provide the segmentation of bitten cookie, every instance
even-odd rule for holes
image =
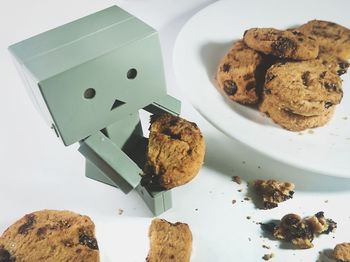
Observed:
[[[72,261],[99,262],[99,254],[98,245],[94,233],[94,224],[89,217],[80,215],[69,211],[44,210],[28,214],[16,222],[7,229],[0,238],[0,261],[27,262],[43,262]]]
[[[261,91],[264,73],[260,73],[259,71],[264,71],[262,63],[263,59],[263,55],[245,45],[241,39],[234,44],[229,51],[221,61],[219,65],[216,77],[219,87],[228,98],[243,104],[253,104],[257,102],[259,98],[258,96]]]
[[[150,246],[150,250],[148,255],[146,259],[147,262],[166,262],[170,261],[175,262],[189,262],[191,254],[192,248],[192,234],[188,225],[187,224],[178,222],[174,224],[162,219],[154,219],[149,229]]]
[[[297,60],[306,60],[313,59],[317,57],[319,52],[319,46],[317,42],[313,37],[305,35],[299,31],[295,30],[292,31],[288,30],[284,31],[271,28],[252,28],[244,32],[244,41],[246,45],[253,49],[261,52],[265,54],[270,54],[276,56],[280,58],[285,58]]]
[[[327,114],[333,106],[340,103],[343,96],[342,81],[339,76],[331,72],[322,64],[317,60],[311,60],[307,61],[295,62],[278,63],[269,68],[266,75],[264,90],[264,99],[273,99],[273,96],[277,101],[275,107],[277,106],[285,111],[304,116],[311,116]]]
[[[205,142],[200,130],[195,123],[190,122],[182,118],[169,114],[153,115],[151,121],[148,148],[147,159],[144,170],[144,175],[141,181],[142,185],[155,189],[160,188],[170,189],[174,187],[180,186],[192,180],[197,174],[203,162],[205,153]]]
[[[336,261],[343,262],[350,262],[350,243],[342,243],[336,245],[332,254],[332,256]]]

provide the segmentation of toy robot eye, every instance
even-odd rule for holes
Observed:
[[[95,89],[91,88],[89,88],[85,90],[84,94],[84,98],[88,99],[92,99],[96,94],[96,93]]]
[[[135,79],[137,75],[137,70],[135,68],[131,68],[133,69],[128,70],[127,74],[127,78],[130,79]]]

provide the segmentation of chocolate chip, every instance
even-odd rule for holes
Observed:
[[[303,34],[299,31],[294,31],[296,30],[292,31],[293,34],[299,36],[303,36]]]
[[[320,75],[319,75],[322,80],[325,76],[327,72],[326,71],[322,71],[324,72],[320,73]]]
[[[342,69],[347,69],[350,65],[349,63],[345,61],[340,61],[342,62],[338,62],[339,67]]]
[[[325,88],[329,91],[336,91],[337,89],[337,85],[333,83],[327,82],[324,84]]]
[[[87,246],[91,249],[99,250],[98,249],[98,245],[96,239],[87,235],[85,231],[81,232],[80,231],[79,238],[79,243],[83,245]]]
[[[28,232],[32,227],[35,221],[35,215],[33,214],[29,214],[25,215],[25,218],[26,222],[24,224],[19,227],[18,232],[20,234],[27,234]]]
[[[249,74],[245,74],[243,77],[244,80],[246,81],[253,78],[254,76],[254,74],[252,73],[247,73]]]
[[[231,65],[229,64],[223,64],[223,72],[227,72],[225,73],[229,72],[229,71],[231,67]]]
[[[273,234],[273,232],[277,229],[277,225],[274,223],[263,223],[262,222],[261,227],[262,230],[271,234]]]
[[[329,108],[334,105],[333,104],[332,102],[326,102],[324,106],[327,110]]]
[[[305,40],[302,38],[298,38],[298,41],[303,42]]]
[[[2,246],[0,246],[0,262],[15,262],[16,259],[10,256],[12,255]]]
[[[264,91],[265,94],[270,95],[272,93],[271,89],[269,89],[265,88]]]
[[[331,219],[328,219],[326,220],[328,225],[328,229],[325,231],[321,233],[328,234],[329,234],[329,233],[334,231],[337,227],[337,223]]]
[[[45,236],[47,232],[47,227],[43,226],[45,227],[42,227],[38,228],[36,234],[38,237],[38,238],[43,239]]]
[[[224,91],[225,91],[227,95],[232,95],[233,97],[237,91],[237,87],[235,82],[231,80],[227,80],[225,81],[224,82]]]
[[[297,47],[296,43],[292,40],[286,37],[280,37],[282,36],[278,37],[277,41],[271,44],[271,46],[273,54],[279,57],[285,57],[287,53],[295,51]]]
[[[267,83],[273,80],[276,76],[271,73],[268,73],[266,76],[265,80],[266,82]]]
[[[339,69],[337,72],[338,75],[340,76],[346,73],[348,71],[345,69]]]
[[[308,86],[309,86],[310,82],[309,84],[310,80],[310,71],[305,71],[302,75],[301,77],[303,81],[303,85]]]
[[[248,91],[248,92],[256,88],[256,84],[255,81],[253,81],[248,83],[247,83],[246,87],[246,91]]]

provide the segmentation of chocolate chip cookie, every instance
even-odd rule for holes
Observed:
[[[282,110],[287,112],[304,116],[318,116],[327,114],[333,106],[340,103],[343,96],[342,81],[338,75],[329,71],[319,60],[308,60],[308,61],[277,63],[268,69],[265,80],[264,93],[263,101],[269,99],[271,103],[276,103],[275,107],[277,106]]]
[[[194,178],[198,173],[204,159],[205,149],[205,142],[200,130],[196,124],[179,117],[169,114],[152,115],[151,122],[148,146],[147,160],[144,169],[144,174],[141,182],[143,186],[149,187],[152,189],[170,189],[185,184]]]
[[[243,104],[254,104],[259,100],[258,95],[261,89],[263,82],[263,73],[259,74],[258,70],[263,70],[262,65],[263,55],[245,45],[241,39],[234,44],[229,51],[221,61],[219,65],[216,77],[219,87],[228,98]]]
[[[0,261],[33,262],[31,261],[42,262],[73,261],[95,262],[99,262],[99,252],[94,230],[94,224],[89,217],[81,215],[68,211],[44,210],[28,214],[16,222],[7,229],[0,238]]]
[[[246,45],[255,50],[259,51],[263,53],[273,55],[282,58],[298,60],[305,60],[314,59],[318,56],[319,50],[319,44],[314,38],[296,30],[288,30],[284,31],[271,28],[252,28],[244,32],[244,41]]]
[[[303,25],[298,28],[299,31],[316,39],[319,44],[321,49],[320,51],[324,53],[328,53],[333,55],[343,60],[347,60],[350,59],[350,30],[347,28],[338,24],[332,22],[319,20],[312,20]]]
[[[265,113],[277,124],[288,130],[293,131],[300,131],[311,128],[319,127],[324,125],[328,123],[332,116],[335,110],[335,107],[330,107],[326,113],[320,115],[310,116],[299,115],[289,111],[285,108],[281,108],[275,100],[273,96],[269,97],[265,97],[259,107],[260,111]]]
[[[331,22],[319,20],[312,20],[298,28],[298,30],[304,33],[313,37],[318,41],[320,50],[318,58],[323,64],[327,66],[329,70],[338,74],[339,75],[346,73],[349,66],[349,62],[347,61],[350,57],[350,30],[347,28],[338,24]]]
[[[151,224],[149,231],[150,245],[150,250],[148,255],[146,259],[147,262],[162,262],[166,261],[181,262],[189,262],[190,260],[192,248],[192,234],[190,229],[188,225],[184,223],[176,222],[178,223],[171,223],[163,219],[154,219]]]

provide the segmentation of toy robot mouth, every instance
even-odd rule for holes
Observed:
[[[125,104],[125,102],[121,101],[117,99],[116,99],[113,104],[110,110],[112,111],[113,110],[116,108],[121,106]]]

